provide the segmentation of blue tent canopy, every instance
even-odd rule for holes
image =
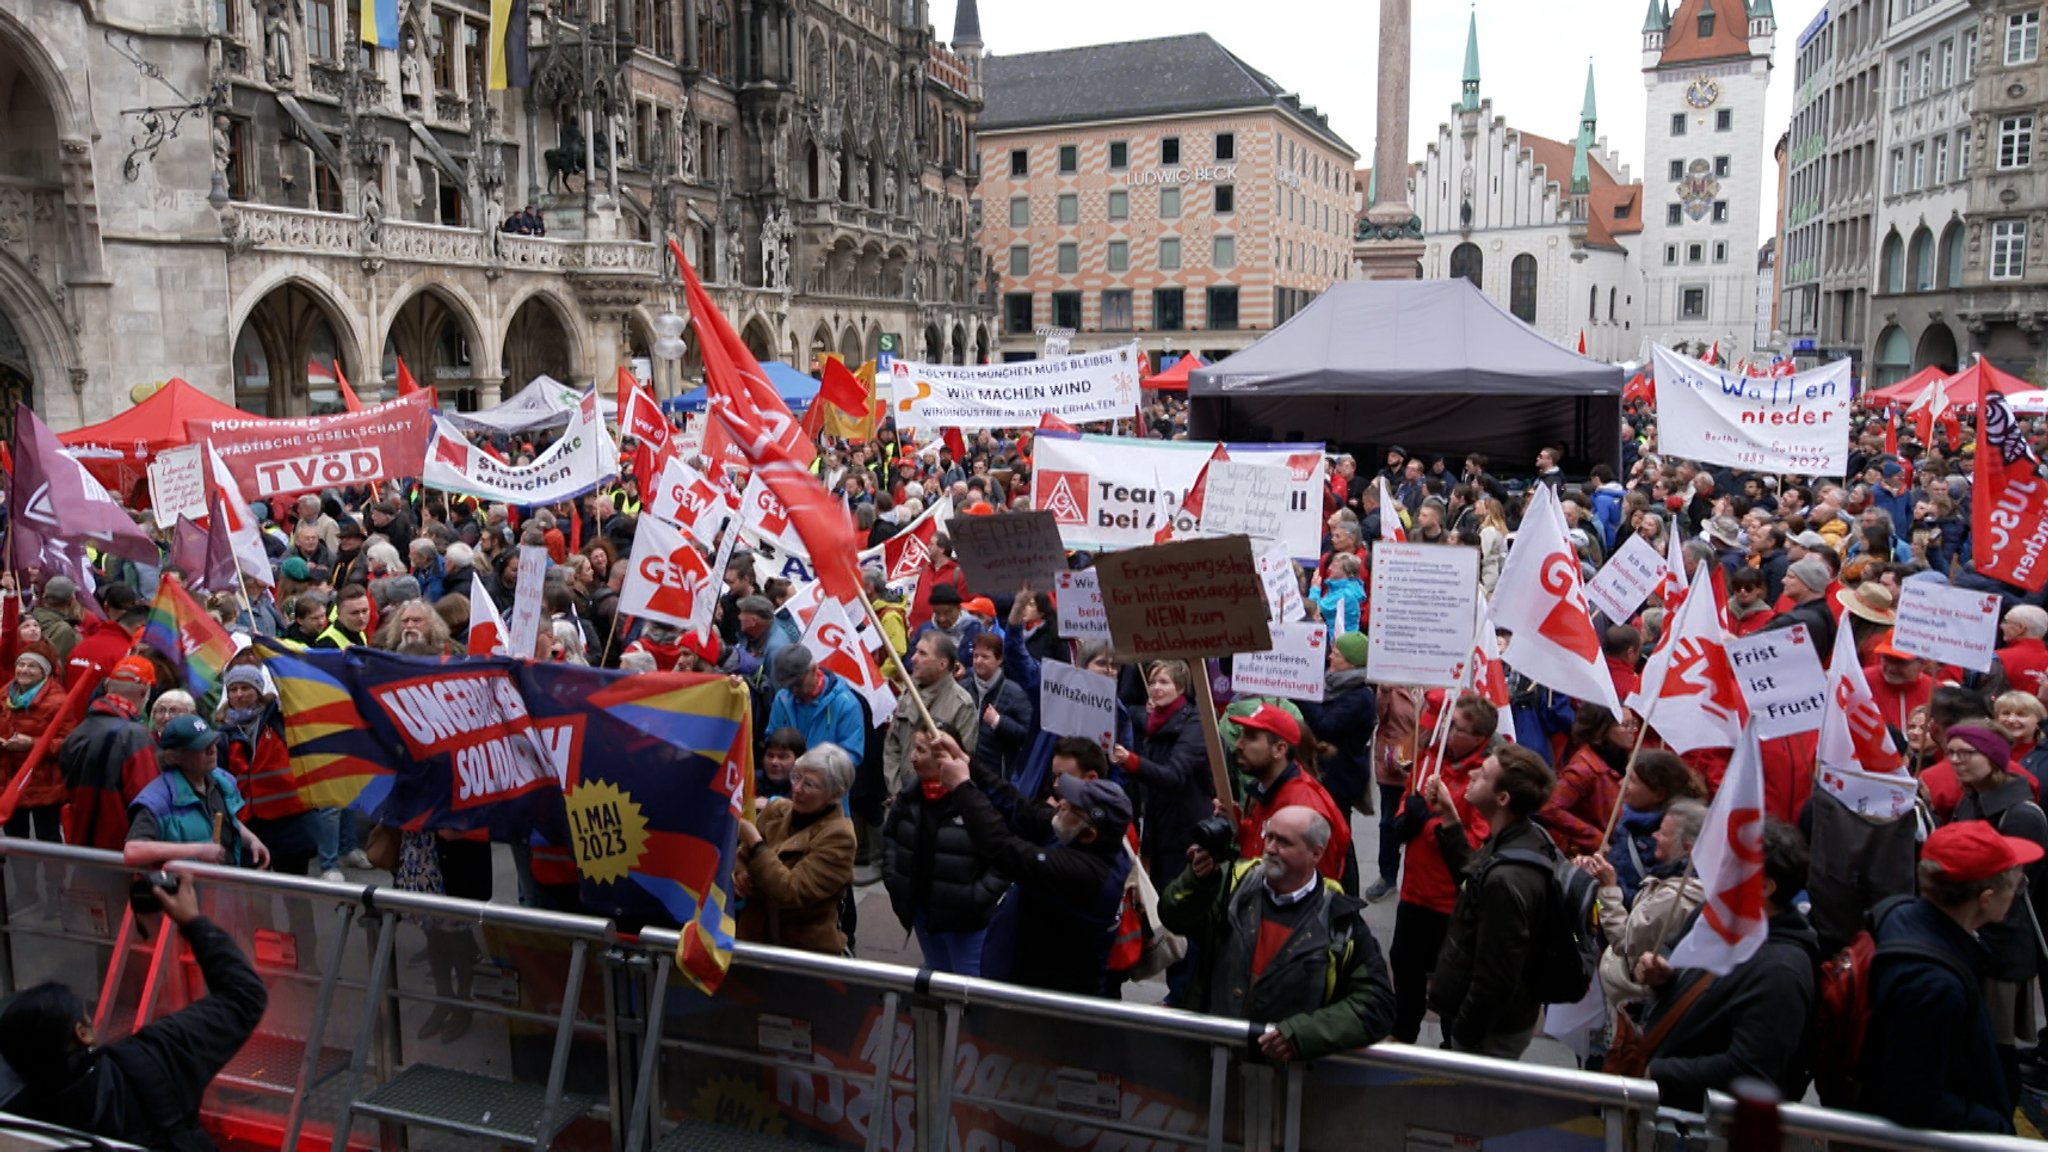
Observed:
[[[786,405],[794,412],[806,408],[817,394],[821,386],[820,381],[781,361],[763,361],[761,365],[770,382]],[[700,386],[691,391],[662,402],[660,406],[666,412],[698,412],[704,409],[707,398],[707,388]]]

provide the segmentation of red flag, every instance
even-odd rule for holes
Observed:
[[[869,408],[868,388],[850,371],[842,360],[835,357],[826,359],[821,388],[813,404],[830,404],[856,418],[864,417]]]
[[[1184,520],[1194,526],[1199,526],[1206,498],[1206,487],[1210,465],[1218,461],[1228,461],[1229,457],[1225,446],[1219,443],[1203,466],[1177,510],[1168,510],[1173,513],[1163,516],[1162,521],[1154,536],[1155,543],[1166,543],[1173,539],[1175,523]]]
[[[1587,347],[1585,333],[1582,327],[1578,335],[1577,352],[1581,357],[1587,355]]]
[[[661,410],[648,385],[622,366],[617,377],[619,422],[622,432],[636,440],[631,466],[644,494],[660,475],[668,460],[676,454],[672,426]]]
[[[728,442],[750,466],[772,459],[784,460],[806,468],[817,456],[813,442],[803,435],[797,421],[769,382],[755,357],[710,298],[678,244],[672,238],[668,244],[683,276],[692,319],[699,332],[708,393],[707,410],[711,416],[706,435],[706,455],[714,461],[720,459]]]
[[[1972,506],[1972,560],[1975,571],[2035,592],[2048,585],[2048,499],[2048,478],[2003,395],[1986,389],[1977,411],[1976,460]]]
[[[397,385],[398,395],[402,398],[420,390],[419,386],[400,356],[397,360],[397,370],[398,374]]]
[[[473,656],[512,655],[507,649],[508,630],[502,617],[483,584],[480,573],[472,572],[471,617],[466,640],[466,652]]]
[[[346,411],[351,412],[361,411],[362,406],[359,399],[344,374],[338,359],[331,362],[331,372],[338,386]]]
[[[963,467],[966,465],[967,453],[963,435],[960,429],[956,427],[946,427],[941,430],[941,437],[944,444],[953,454],[955,461]]]
[[[1050,411],[1043,412],[1037,429],[1041,432],[1052,431],[1076,435],[1080,435],[1080,428],[1066,421]]]
[[[920,517],[913,526],[890,537],[880,546],[885,583],[896,584],[915,578],[931,567],[938,524],[937,517],[927,514]]]
[[[1897,416],[1895,411],[1888,411],[1885,431],[1884,450],[1886,454],[1896,456],[1898,452],[1898,435]]]

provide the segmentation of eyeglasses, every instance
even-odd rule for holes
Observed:
[[[1965,745],[1963,746],[1954,746],[1944,749],[1945,756],[1952,761],[1971,756],[1983,757],[1983,754],[1973,747]]]

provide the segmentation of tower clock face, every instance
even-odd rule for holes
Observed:
[[[1702,77],[1696,79],[1689,84],[1684,93],[1686,102],[1693,108],[1703,110],[1711,106],[1717,101],[1720,94],[1719,86],[1711,79]]]

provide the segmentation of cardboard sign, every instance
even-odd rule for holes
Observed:
[[[947,524],[956,560],[961,566],[969,588],[981,595],[994,596],[1012,593],[1025,584],[1035,589],[1052,589],[1058,577],[1067,567],[1058,527],[1051,512],[1028,512],[981,516],[959,516]]]
[[[159,529],[174,526],[180,514],[196,522],[208,516],[201,445],[189,444],[161,451],[148,465],[148,478],[153,516]]]
[[[1059,634],[1062,638],[1079,641],[1109,641],[1111,637],[1108,618],[1101,591],[1098,571],[1091,569],[1058,573],[1055,583],[1055,595]]]
[[[1307,612],[1301,592],[1297,568],[1284,547],[1276,545],[1259,554],[1258,559],[1261,578],[1264,583],[1272,620],[1277,623],[1301,621]]]
[[[1109,623],[1119,655],[1131,660],[1185,659],[1265,651],[1272,647],[1267,604],[1249,539],[1243,535],[1177,542],[1104,555],[1097,563]]]
[[[509,622],[511,653],[520,658],[530,658],[537,643],[541,621],[545,577],[551,562],[546,547],[535,545],[520,545],[512,618]]]
[[[1327,627],[1320,623],[1301,622],[1278,624],[1273,627],[1273,647],[1269,652],[1238,655],[1232,660],[1231,687],[1235,696],[1266,695],[1298,700],[1321,702],[1324,696],[1327,666]]]
[[[1588,602],[1611,622],[1626,622],[1659,585],[1668,569],[1668,562],[1656,547],[1635,533],[1630,533],[1622,545],[1584,588]]]
[[[1283,523],[1276,512],[1288,506],[1292,485],[1289,472],[1260,465],[1219,459],[1209,464],[1200,523],[1202,532],[1221,535],[1244,534],[1259,540],[1277,539]]]
[[[1458,689],[1466,682],[1478,605],[1478,550],[1474,547],[1375,541],[1372,546],[1372,586],[1368,604],[1370,622],[1368,668],[1375,683]]]
[[[1826,679],[1812,638],[1803,624],[1727,641],[1725,648],[1759,739],[1769,739],[1819,730],[1826,698]]]
[[[1669,455],[1766,472],[1840,477],[1848,465],[1851,362],[1846,358],[1788,377],[1755,377],[1710,366],[1660,346],[1652,346],[1661,450]]]
[[[1929,581],[1913,580],[1901,584],[1901,592],[1891,644],[1899,650],[1943,664],[1978,672],[1988,670],[1994,661],[1999,637],[2000,595],[1971,591]]]
[[[1043,731],[1061,736],[1079,737],[1100,742],[1107,753],[1114,744],[1117,692],[1114,678],[1061,662],[1048,660],[1041,664],[1040,726]]]

